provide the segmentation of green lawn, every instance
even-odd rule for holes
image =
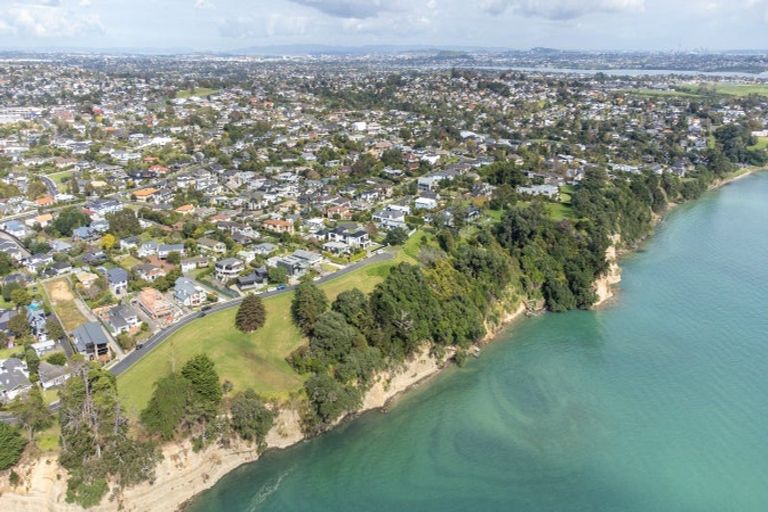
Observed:
[[[74,172],[70,170],[68,171],[63,171],[48,175],[48,176],[60,189],[64,185],[64,181],[70,177]]]
[[[759,150],[764,149],[768,149],[768,137],[759,137],[757,143],[754,145],[749,148],[751,149]]]
[[[652,97],[695,97],[699,95],[692,91],[671,90],[662,90],[643,88],[636,89],[631,89],[623,90],[622,92],[636,95]]]
[[[118,378],[121,399],[128,413],[135,416],[142,410],[151,396],[153,382],[173,368],[179,368],[195,354],[206,353],[214,362],[221,378],[230,381],[236,390],[250,388],[267,397],[281,399],[287,399],[291,393],[301,389],[304,378],[293,371],[284,358],[305,342],[289,316],[292,293],[286,293],[264,299],[267,316],[266,325],[254,334],[244,334],[234,328],[235,308],[211,314],[186,326],[161,344]],[[322,284],[321,287],[332,300],[340,292],[356,287],[367,293],[382,280],[393,265],[411,259],[400,251],[394,259],[366,266]]]
[[[698,90],[700,86],[704,86],[715,93],[721,95],[742,97],[754,94],[764,96],[768,96],[768,85],[764,84],[721,83],[704,82],[700,84],[683,86],[680,88],[684,91],[694,95],[700,95],[702,91]]]
[[[58,423],[56,423],[51,427],[44,431],[36,433],[34,441],[39,450],[44,453],[53,452],[57,452],[59,448],[60,427]]]
[[[181,90],[176,93],[176,98],[188,98],[192,96],[196,96],[201,97],[208,96],[218,91],[215,89],[207,88],[203,87],[199,87],[192,90]]]
[[[126,270],[130,271],[133,267],[143,262],[131,255],[125,255],[125,256],[114,259],[120,266]]]

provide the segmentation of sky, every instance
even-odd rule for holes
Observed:
[[[600,50],[684,50],[768,49],[768,0],[0,0],[0,50],[133,49],[220,51],[277,45],[322,45],[343,46],[388,45],[451,47],[500,47],[518,49],[537,47]]]

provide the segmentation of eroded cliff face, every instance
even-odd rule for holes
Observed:
[[[597,296],[597,300],[593,306],[598,306],[604,303],[614,297],[615,293],[614,287],[621,281],[621,269],[618,262],[618,252],[617,248],[621,242],[620,235],[615,235],[611,237],[611,244],[606,251],[605,258],[608,265],[608,270],[605,275],[596,280],[594,285]]]

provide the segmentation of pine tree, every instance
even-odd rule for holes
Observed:
[[[320,316],[327,310],[329,305],[328,300],[324,292],[313,283],[309,282],[301,283],[296,289],[291,307],[292,316],[297,326],[306,334],[310,334]]]
[[[266,312],[261,298],[255,295],[248,294],[240,305],[235,318],[235,324],[238,330],[248,333],[256,331],[264,325],[266,318]]]
[[[7,424],[0,422],[0,470],[4,470],[16,464],[20,458],[26,444],[26,442],[20,434],[18,430]]]

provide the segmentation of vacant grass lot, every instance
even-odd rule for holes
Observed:
[[[218,91],[215,89],[201,87],[190,90],[181,90],[176,93],[176,98],[188,98],[193,96],[202,97],[210,95]]]
[[[87,320],[82,314],[77,307],[74,300],[74,293],[68,279],[64,277],[45,282],[44,287],[51,306],[58,316],[65,330],[69,333],[79,326],[87,322]]]
[[[244,334],[234,328],[234,319],[237,307],[211,314],[186,326],[154,349],[126,372],[119,376],[118,385],[121,399],[128,413],[135,416],[143,409],[151,397],[153,384],[158,378],[174,368],[178,369],[195,354],[206,353],[215,363],[221,379],[231,382],[235,390],[251,388],[266,397],[284,400],[292,393],[302,388],[304,378],[296,373],[284,359],[305,342],[290,318],[290,306],[293,294],[286,293],[264,299],[267,316],[266,325],[256,333]],[[367,293],[383,280],[392,266],[403,261],[411,261],[401,250],[394,259],[372,264],[323,283],[321,287],[331,299],[343,291],[356,287]]]

